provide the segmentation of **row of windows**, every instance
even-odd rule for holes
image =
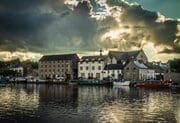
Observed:
[[[88,78],[95,78],[93,77],[98,78],[100,78],[100,73],[94,73],[96,74],[90,73],[88,73]],[[80,73],[81,78],[82,77],[85,77],[85,73]]]
[[[127,67],[126,70],[129,70],[129,67]],[[136,70],[135,66],[133,69],[134,70]]]
[[[40,63],[66,63],[70,61],[68,60],[62,60],[60,61],[44,61]]]
[[[88,63],[90,62],[95,63],[96,62],[101,63],[101,61],[80,61],[80,65],[81,64],[85,63],[83,62]]]
[[[41,68],[41,72],[55,72],[56,70],[54,69],[48,69],[50,70],[46,69],[44,70],[42,69]],[[68,72],[68,69],[57,69],[57,71],[58,72]]]
[[[41,65],[41,68],[45,67],[45,68],[49,67],[53,66],[51,67],[56,67],[56,65]],[[69,65],[68,64],[64,65],[65,64],[59,65],[58,63],[57,67],[69,67]]]
[[[84,70],[82,69],[89,70],[89,68],[90,70],[89,66],[86,66],[84,69],[81,65],[80,68],[80,70]],[[90,69],[94,70],[95,70],[95,66],[91,66],[93,67]],[[98,70],[101,70],[101,66],[98,66]]]

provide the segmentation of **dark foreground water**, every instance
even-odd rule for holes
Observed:
[[[101,87],[81,86],[79,87],[75,86],[53,85],[37,85],[33,84],[31,85],[17,85],[10,87],[0,87],[0,123],[7,122],[12,122],[16,123],[21,122],[39,122],[43,123],[47,122],[51,123],[55,122],[60,123],[121,123],[129,123],[152,122],[159,122],[176,123],[180,122],[180,94],[173,93],[169,90],[163,90],[159,91],[155,90],[146,90],[131,88],[126,87],[126,88]]]

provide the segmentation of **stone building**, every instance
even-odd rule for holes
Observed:
[[[136,51],[130,51],[126,52],[116,51],[109,51],[108,58],[108,63],[111,64],[116,64],[121,66],[122,70],[122,71],[118,78],[124,78],[122,79],[134,81],[146,79],[154,79],[154,70],[147,65],[148,63],[148,59],[146,55],[143,50],[138,50]],[[120,76],[121,74],[121,77]]]
[[[143,50],[138,50],[136,51],[130,51],[126,52],[116,51],[109,51],[108,57],[109,59],[109,61],[119,64],[126,65],[129,61],[133,60],[137,60],[143,62],[143,63],[147,63],[148,61],[147,57]]]
[[[155,70],[151,68],[150,68],[142,62],[141,62],[137,60],[133,60],[129,62],[124,68],[124,79],[127,80],[135,81],[144,80],[148,80],[148,79],[150,80],[155,78]]]
[[[58,77],[63,77],[68,80],[77,78],[78,71],[77,73],[79,57],[78,58],[77,54],[61,54],[59,55],[46,55],[42,57],[39,61],[39,75],[41,79],[45,79],[50,78],[52,79]]]

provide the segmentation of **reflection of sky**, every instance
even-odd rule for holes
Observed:
[[[166,91],[151,91],[125,87],[118,88],[102,87],[83,86],[81,87],[54,85],[17,85],[14,87],[8,87],[0,88],[0,118],[15,117],[17,118],[22,117],[31,117],[40,118],[44,120],[52,120],[56,119],[61,122],[63,121],[74,122],[80,123],[80,121],[85,122],[85,121],[92,122],[104,122],[115,123],[138,122],[179,122],[180,116],[180,95],[178,94],[175,95],[170,92]]]
[[[0,117],[8,115],[12,115],[14,114],[16,117],[16,115],[25,114],[30,115],[28,116],[34,115],[36,110],[37,110],[39,101],[39,95],[37,91],[33,89],[32,91],[30,88],[32,87],[28,87],[31,90],[29,90],[22,88],[9,87],[7,88],[0,88]],[[13,113],[11,112],[15,112]]]
[[[141,91],[133,89],[123,88],[115,88],[111,89],[103,88],[94,88],[88,87],[86,88],[79,88],[79,92],[78,103],[79,103],[78,108],[79,113],[90,115],[94,115],[92,116],[95,117],[98,122],[110,122],[114,123],[135,122],[139,122],[137,121],[146,122],[156,122],[163,121],[174,122],[178,121],[178,112],[176,108],[174,111],[174,106],[179,106],[176,104],[178,100],[172,97],[171,93],[167,92],[151,92]],[[176,115],[173,114],[175,113]]]

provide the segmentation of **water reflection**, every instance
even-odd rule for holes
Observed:
[[[20,121],[42,120],[48,122],[87,122],[91,123],[94,122],[122,123],[133,122],[169,122],[173,123],[180,122],[180,94],[173,94],[168,90],[163,91],[145,90],[133,88],[123,87],[117,88],[107,87],[103,87],[79,86],[81,87],[74,86],[52,85],[17,85],[10,87],[0,87],[0,119],[16,119],[16,121],[22,120]]]

